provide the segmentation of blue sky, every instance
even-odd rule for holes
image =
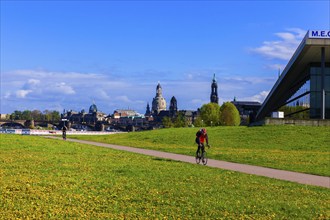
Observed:
[[[116,109],[133,109],[144,114],[147,103],[151,103],[156,93],[156,86],[159,81],[163,89],[163,94],[168,103],[173,95],[177,98],[179,109],[194,110],[209,102],[213,74],[216,73],[220,103],[233,100],[234,96],[238,100],[263,101],[274,84],[278,76],[279,69],[283,69],[308,30],[330,30],[329,1],[5,1],[1,0],[1,113],[10,113],[16,110],[57,110],[61,112],[65,109],[79,111],[86,109],[94,102],[103,113],[112,113]]]

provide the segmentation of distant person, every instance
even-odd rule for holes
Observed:
[[[67,126],[66,128],[65,123],[62,128],[62,134],[63,140],[66,140],[66,136]]]
[[[210,146],[208,142],[208,136],[205,128],[203,128],[201,129],[196,133],[196,137],[195,141],[198,145],[198,147],[196,153],[196,157],[197,159],[198,155],[200,155],[204,153],[205,151],[205,147],[204,143],[205,141],[209,149],[210,147]],[[198,153],[201,151],[201,154]]]

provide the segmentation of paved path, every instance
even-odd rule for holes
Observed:
[[[212,167],[235,171],[262,176],[283,180],[305,184],[319,186],[323,187],[330,188],[330,177],[319,176],[315,175],[300,173],[289,171],[275,169],[256,166],[250,165],[241,164],[210,159],[209,158],[207,166]],[[132,152],[156,157],[169,159],[191,163],[195,163],[195,157],[177,154],[144,149],[109,144],[89,141],[72,139],[66,139],[68,141],[86,144],[103,147]],[[47,138],[61,139],[58,137],[48,136]]]

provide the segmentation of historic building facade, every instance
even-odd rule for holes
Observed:
[[[83,110],[79,112],[71,111],[73,110],[67,111],[64,110],[63,114],[61,114],[61,118],[63,121],[63,119],[67,120],[69,127],[74,127],[72,128],[78,127],[82,129],[87,129],[86,125],[93,126],[94,126],[98,123],[101,123],[106,121],[107,119],[107,115],[103,113],[98,111],[96,104],[92,104],[89,109],[89,112],[87,113]]]
[[[159,82],[156,88],[156,95],[153,99],[151,112],[150,109],[149,103],[147,104],[145,116],[151,126],[157,127],[162,124],[163,117],[167,117],[172,119],[173,121],[176,117],[181,116],[183,116],[187,121],[190,126],[194,121],[194,120],[197,116],[197,111],[185,110],[179,110],[178,107],[177,100],[173,95],[170,101],[169,109],[167,111],[166,106],[166,101],[164,97],[162,95],[162,88]]]

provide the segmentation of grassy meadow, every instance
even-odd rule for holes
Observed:
[[[290,126],[263,126],[261,127],[211,127],[207,128],[211,147],[208,151],[209,158],[228,161],[274,168],[313,174],[326,176],[330,176],[330,127]],[[173,128],[157,130],[104,136],[80,136],[75,138],[128,146],[138,147],[188,155],[194,155],[196,150],[195,138],[195,134],[198,128]]]
[[[0,150],[0,219],[330,219],[330,190],[325,188],[304,185],[262,177],[174,161],[121,151],[35,136],[6,135],[0,134],[1,141]],[[193,129],[183,132],[179,129],[147,132],[149,139],[145,136],[142,142],[149,146],[158,145],[168,148],[194,151],[193,138],[189,137],[197,129]],[[236,144],[231,145],[228,138],[230,132],[226,133],[224,129],[215,128],[210,130],[210,137],[214,146],[213,151],[224,152],[226,143],[228,151]],[[127,145],[134,142],[134,135],[144,135],[144,133],[119,135],[113,140],[118,141],[122,139],[122,144]],[[175,133],[179,136],[171,136],[166,139],[155,140],[157,132]],[[187,135],[186,143],[181,140],[183,133]],[[222,131],[218,140],[216,137],[216,132]]]

